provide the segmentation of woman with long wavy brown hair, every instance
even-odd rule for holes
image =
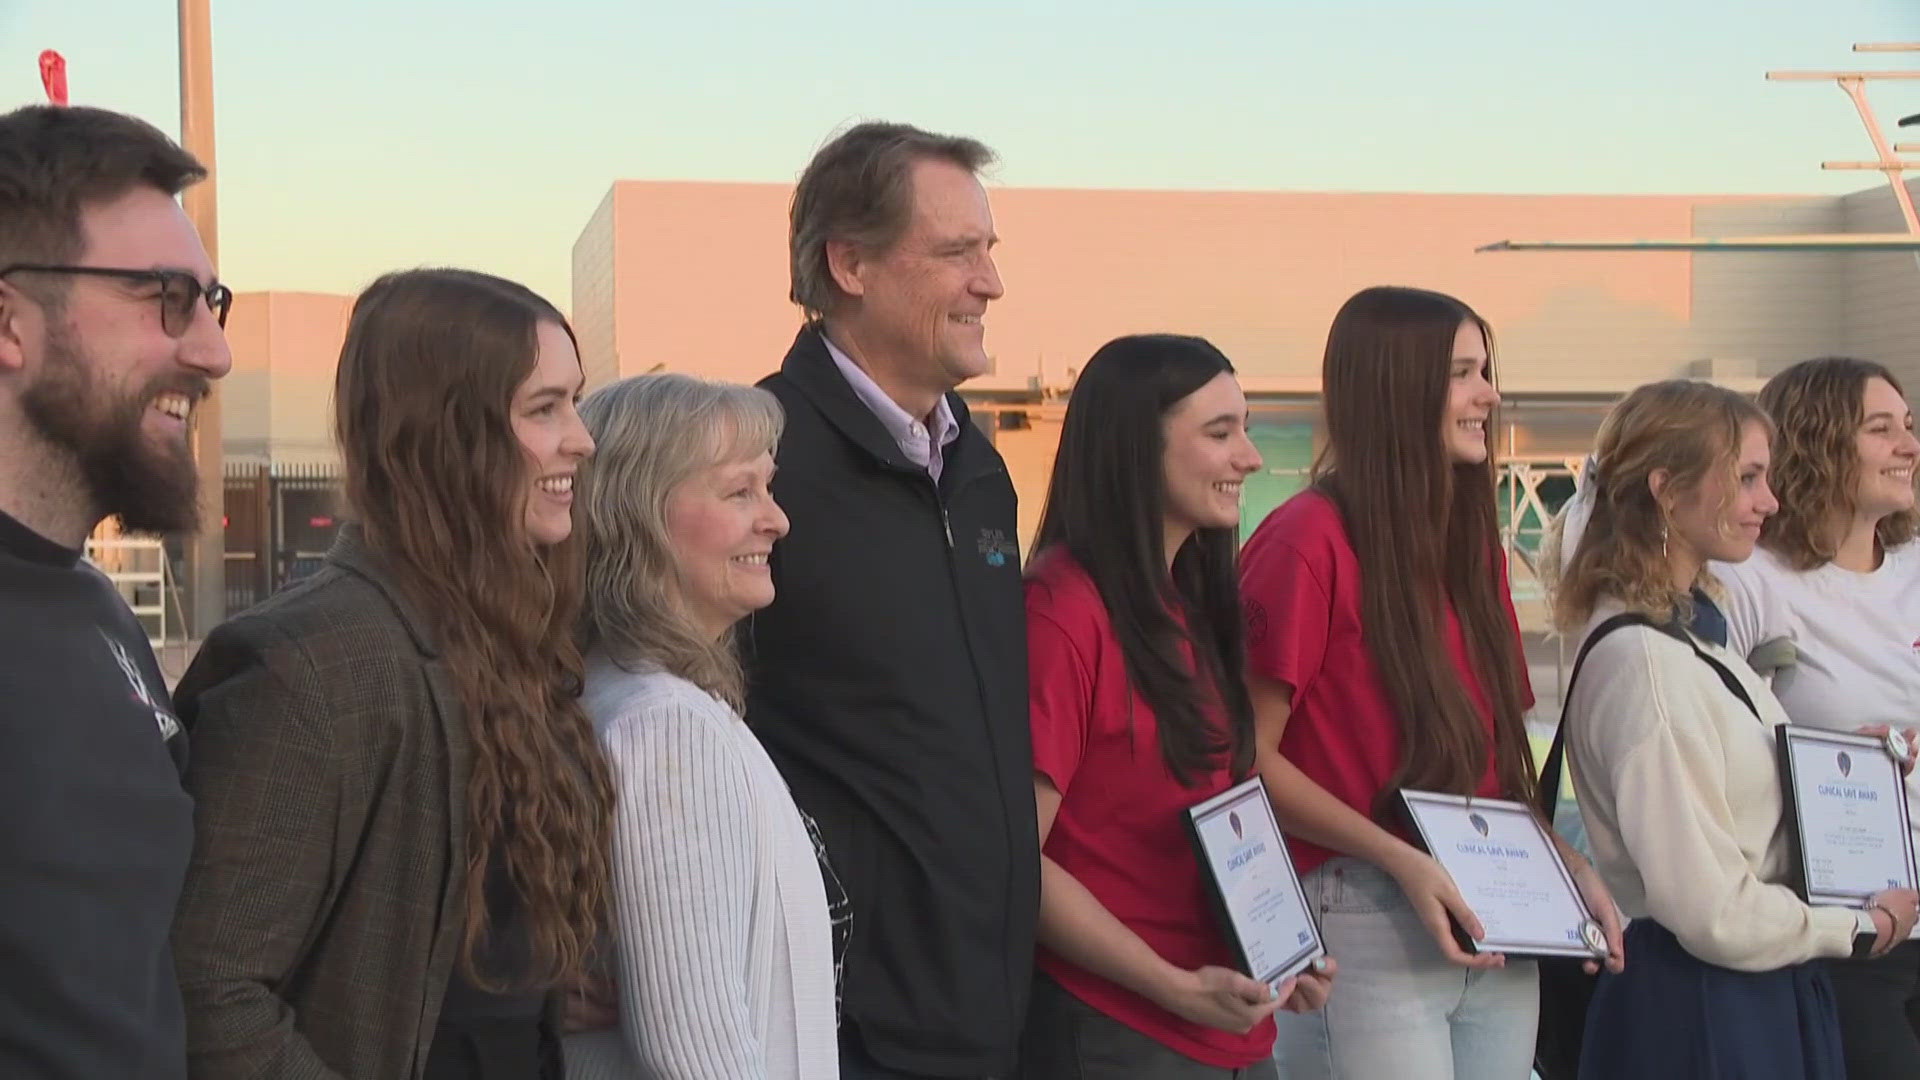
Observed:
[[[1526,1076],[1533,1054],[1537,1001],[1534,965],[1489,953],[1469,954],[1455,941],[1454,924],[1477,940],[1485,935],[1444,868],[1409,841],[1393,805],[1401,788],[1534,802],[1536,781],[1523,720],[1531,696],[1498,533],[1491,440],[1498,400],[1487,322],[1455,298],[1419,289],[1378,287],[1355,294],[1333,319],[1324,356],[1322,398],[1328,439],[1311,487],[1270,513],[1242,549],[1241,591],[1247,619],[1248,678],[1257,724],[1258,762],[1328,944],[1341,963],[1340,987],[1320,1014],[1280,1016],[1276,1052],[1285,1077],[1506,1079]],[[1612,903],[1591,867],[1569,851],[1569,861],[1617,956],[1620,937]]]
[[[583,380],[572,332],[556,309],[524,287],[480,273],[433,269],[387,274],[356,301],[336,377],[336,421],[351,520],[318,573],[215,630],[182,682],[178,699],[195,744],[186,784],[197,801],[195,854],[175,928],[187,1017],[194,1077],[406,1077],[532,1080],[558,1076],[557,989],[581,976],[599,931],[608,878],[611,782],[579,700],[582,662],[571,636],[581,594],[571,537],[571,478],[593,445],[574,408]]]

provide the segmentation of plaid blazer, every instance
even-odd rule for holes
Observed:
[[[202,647],[176,692],[177,709],[192,739],[186,786],[196,801],[196,843],[175,925],[174,944],[187,1013],[190,1074],[196,1078],[406,1080],[422,1074],[457,951],[464,914],[465,788],[472,749],[455,688],[425,627],[353,528],[347,529],[316,574],[219,627]]]

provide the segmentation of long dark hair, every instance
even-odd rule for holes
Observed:
[[[1473,795],[1485,770],[1488,748],[1479,710],[1450,658],[1444,630],[1444,605],[1450,600],[1462,624],[1471,662],[1494,710],[1494,770],[1506,797],[1531,803],[1536,781],[1523,715],[1523,660],[1498,582],[1499,536],[1494,490],[1493,438],[1497,416],[1486,427],[1488,457],[1480,464],[1451,463],[1442,434],[1456,335],[1464,322],[1479,326],[1490,352],[1486,378],[1493,380],[1492,335],[1484,319],[1456,298],[1419,289],[1378,287],[1360,291],[1339,310],[1330,329],[1323,365],[1323,404],[1328,440],[1314,467],[1315,483],[1338,506],[1360,568],[1364,638],[1398,719],[1401,760],[1375,807],[1376,817],[1389,815],[1395,790],[1409,788]]]
[[[610,878],[611,778],[579,699],[583,664],[572,634],[582,601],[577,537],[551,548],[538,547],[523,526],[532,468],[511,424],[510,402],[537,362],[537,326],[567,323],[549,303],[517,283],[469,271],[430,269],[386,274],[367,289],[355,303],[336,376],[336,430],[345,466],[346,495],[371,549],[383,557],[403,592],[430,620],[461,700],[473,745],[471,770],[464,782],[468,812],[465,899],[462,969],[483,986],[491,982],[474,961],[489,932],[486,882],[495,860],[503,860],[524,906],[533,946],[530,984],[552,984],[583,970],[598,933]]]
[[[1215,346],[1197,337],[1155,334],[1120,337],[1097,350],[1074,384],[1035,546],[1036,560],[1057,544],[1071,554],[1096,585],[1122,649],[1130,683],[1157,719],[1163,757],[1172,776],[1189,787],[1225,758],[1236,778],[1251,772],[1254,750],[1252,711],[1243,679],[1244,647],[1233,529],[1197,529],[1178,551],[1168,575],[1165,549],[1164,416],[1181,401],[1233,366]],[[1225,731],[1208,721],[1206,704],[1217,704],[1228,720]],[[1190,641],[1195,662],[1188,664],[1179,645]]]

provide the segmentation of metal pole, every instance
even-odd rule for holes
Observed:
[[[218,268],[217,179],[209,0],[178,0],[181,132],[182,145],[208,169],[208,179],[185,190],[182,202],[214,266]],[[225,616],[224,573],[224,494],[221,402],[217,383],[197,409],[192,441],[199,476],[201,529],[185,541],[189,602],[186,624],[188,636],[204,638]]]
[[[1901,173],[1906,166],[1898,159],[1881,130],[1865,95],[1865,81],[1857,77],[1839,79],[1839,84],[1853,102],[1875,148],[1880,165],[1885,171],[1904,223],[1910,233],[1920,234],[1920,221],[1911,194],[1905,186]]]
[[[1909,235],[1920,236],[1920,216],[1902,175],[1906,165],[1896,155],[1896,147],[1892,146],[1881,131],[1866,96],[1866,83],[1871,80],[1920,80],[1920,71],[1810,72],[1769,71],[1766,76],[1769,80],[1816,80],[1833,79],[1851,100],[1875,148],[1880,168],[1886,173],[1896,204]],[[1854,52],[1897,52],[1920,51],[1920,43],[1863,43],[1854,45]],[[1827,162],[1823,168],[1852,168],[1857,166],[1849,163]],[[1913,255],[1916,267],[1920,269],[1920,250]]]

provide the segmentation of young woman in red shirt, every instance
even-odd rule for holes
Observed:
[[[1483,930],[1443,867],[1408,841],[1395,796],[1403,788],[1534,802],[1536,773],[1522,718],[1532,699],[1498,531],[1491,450],[1497,394],[1486,322],[1459,300],[1421,289],[1369,288],[1349,299],[1332,323],[1324,356],[1322,397],[1327,439],[1310,487],[1272,512],[1244,545],[1241,567],[1249,690],[1257,726],[1258,762],[1329,949],[1342,959],[1341,991],[1320,1015],[1281,1018],[1276,1056],[1287,1078],[1513,1080],[1530,1073],[1538,1008],[1535,964],[1461,949],[1451,924],[1480,939]],[[1602,923],[1617,964],[1621,951],[1616,907],[1592,867],[1566,848],[1576,879]]]
[[[1038,969],[1022,1050],[1022,1076],[1033,1078],[1181,1080],[1276,1077],[1271,1056],[1274,1011],[1317,1008],[1329,994],[1331,968],[1272,986],[1239,972],[1215,915],[1184,823],[1184,811],[1253,774],[1255,724],[1240,675],[1243,654],[1234,553],[1241,481],[1262,463],[1246,432],[1247,406],[1228,360],[1198,337],[1146,335],[1121,338],[1099,349],[1080,375],[1069,406],[1026,587],[1035,783],[1043,855]]]

